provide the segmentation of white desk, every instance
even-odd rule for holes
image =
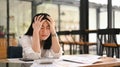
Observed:
[[[120,67],[120,59],[116,59],[116,60],[112,58],[102,58],[102,63],[98,63],[94,64],[90,63],[77,63],[75,62],[63,61],[63,57],[65,60],[66,57],[70,57],[68,58],[73,57],[73,59],[77,57],[82,57],[80,56],[85,57],[87,57],[87,59],[89,59],[88,56],[91,56],[89,57],[93,58],[92,55],[67,55],[68,56],[65,55],[63,56],[59,59],[55,60],[52,64],[38,64],[34,61],[27,62],[21,61],[17,58],[15,59],[1,59],[0,62],[0,67],[114,67],[115,66]],[[77,59],[80,60],[81,62],[81,59]],[[89,61],[91,60],[87,60]]]

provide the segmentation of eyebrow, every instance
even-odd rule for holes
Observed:
[[[50,27],[49,23],[46,27]],[[42,27],[44,27],[43,24]]]

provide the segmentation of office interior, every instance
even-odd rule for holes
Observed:
[[[61,46],[62,46],[64,52],[63,55],[67,54],[71,55],[76,54],[90,54],[105,55],[119,58],[120,56],[119,57],[120,51],[119,53],[120,47],[120,37],[119,33],[120,23],[119,25],[120,18],[119,20],[120,12],[120,4],[119,6],[120,1],[116,0],[0,0],[0,56],[1,54],[0,58],[8,58],[7,51],[8,53],[8,49],[10,46],[14,46],[16,47],[20,46],[19,41],[19,37],[25,34],[31,22],[32,17],[36,14],[39,13],[47,13],[51,15],[55,21],[56,23],[56,31],[57,31]],[[105,34],[105,35],[108,34],[106,40],[111,44],[115,46],[108,45],[110,46],[106,46],[98,40],[104,40],[98,35],[102,34],[97,31],[102,31],[100,30],[104,31],[101,36]],[[101,46],[105,48],[102,48],[101,50]],[[109,31],[110,29],[110,33]]]

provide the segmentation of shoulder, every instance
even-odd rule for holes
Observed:
[[[33,36],[23,35],[18,38],[20,39],[29,39]]]
[[[31,44],[31,37],[33,36],[22,35],[21,37],[20,35],[19,42],[22,46],[23,45]]]
[[[19,40],[22,41],[27,41],[31,40],[32,36],[24,35],[23,35],[19,37]]]

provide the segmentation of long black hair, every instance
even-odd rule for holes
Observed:
[[[48,13],[38,13],[40,14],[36,14],[32,19],[31,25],[30,26],[28,30],[25,34],[25,35],[32,36],[33,36],[33,29],[32,24],[34,23],[34,19],[37,15],[38,16],[42,15],[43,16],[42,20],[47,19],[45,20],[51,21],[46,17],[51,15],[47,14]],[[52,42],[50,41],[52,41],[51,38],[51,33],[50,36],[45,40],[43,45],[43,49],[50,49],[51,47]]]

